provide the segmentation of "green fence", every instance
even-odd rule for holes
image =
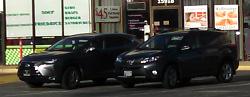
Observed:
[[[6,61],[6,65],[17,65],[19,63],[20,59],[20,50],[19,48],[21,47],[17,46],[7,46],[5,53],[6,55],[5,59]],[[25,45],[21,48],[23,48],[23,54],[21,55],[26,56],[33,53],[32,45]],[[37,45],[36,48],[35,52],[38,53],[43,51],[48,47],[50,46],[48,45]]]

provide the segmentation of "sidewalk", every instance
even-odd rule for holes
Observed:
[[[17,73],[17,66],[6,66],[0,65],[0,75],[4,75],[15,74]]]
[[[1,65],[0,68],[0,75],[12,74],[16,74],[17,72],[17,66],[5,66]],[[239,70],[250,70],[250,61],[242,61],[241,60],[240,65],[238,69]]]

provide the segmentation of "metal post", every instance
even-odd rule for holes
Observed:
[[[35,53],[36,45],[36,38],[35,40],[36,34],[36,29],[35,25],[36,27],[35,20],[35,0],[32,0],[32,39],[33,45],[32,43],[33,47],[33,53]]]
[[[61,0],[61,6],[62,16],[61,14],[62,18],[61,16],[62,20],[62,24],[61,22],[62,30],[62,38],[64,38],[64,0]]]
[[[240,59],[243,60],[244,60],[244,48],[245,50],[244,45],[245,45],[244,42],[244,29],[243,24],[244,26],[244,21],[243,6],[243,0],[237,0],[237,2],[239,6],[239,24],[240,22],[239,27],[240,30],[239,30],[241,33],[240,37],[239,35],[239,39],[240,49],[239,47],[240,51]]]
[[[1,26],[1,33],[2,31],[1,36],[1,40],[2,38],[1,43],[1,45],[2,47],[1,46],[2,50],[1,48],[2,52],[1,50],[2,54],[2,60],[1,64],[6,64],[6,58],[5,60],[6,54],[5,55],[6,45],[6,28],[7,30],[6,25],[6,0],[3,0],[3,17],[1,17],[3,21],[2,20],[3,24],[2,22],[3,26]]]
[[[214,28],[214,0],[208,0],[208,11],[209,19],[211,20],[208,20],[209,25],[208,28]]]

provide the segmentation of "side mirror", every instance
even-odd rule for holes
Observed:
[[[180,49],[183,51],[191,49],[191,47],[189,46],[184,46]]]
[[[96,48],[94,47],[90,47],[85,50],[86,53],[94,51]]]

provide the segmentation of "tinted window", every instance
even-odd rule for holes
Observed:
[[[116,48],[126,47],[130,45],[131,43],[131,41],[124,37],[120,36],[108,36],[108,38],[107,36],[105,40],[106,46],[107,49]]]
[[[105,47],[105,43],[103,38],[97,38],[96,40],[95,38],[94,45],[97,49],[104,49]]]
[[[185,36],[181,35],[170,35],[166,36],[165,34],[165,36],[161,35],[162,36],[157,36],[153,38],[142,44],[139,48],[140,49],[153,49],[160,50],[168,48],[178,47],[177,46],[183,38]]]
[[[50,47],[49,46],[48,51],[69,51],[76,50],[76,49],[89,46],[90,44],[88,39],[80,38],[69,38],[61,40]]]
[[[197,39],[197,34],[189,34],[185,36],[181,44],[182,44],[181,47],[188,46],[192,49],[195,49],[199,47],[199,45]]]
[[[214,41],[218,41],[217,40],[221,34],[220,33],[210,32],[201,32],[199,35],[199,42],[201,46],[215,45],[216,42]]]

